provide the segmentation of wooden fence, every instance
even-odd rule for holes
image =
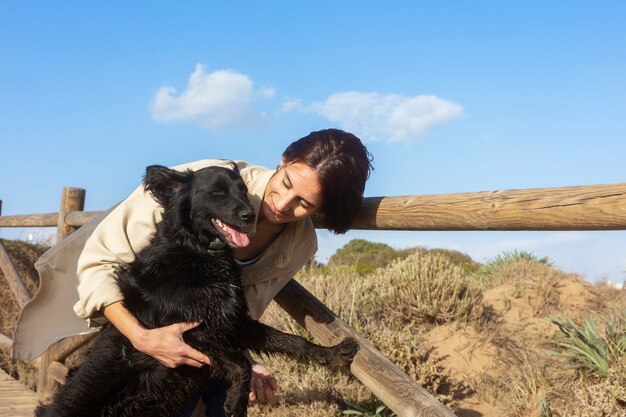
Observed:
[[[626,183],[617,184],[434,195],[366,198],[352,229],[386,230],[626,230]],[[355,359],[351,368],[352,373],[392,410],[400,417],[454,417],[453,413],[385,357],[293,279],[275,298],[279,305],[324,344],[333,344],[347,336],[355,337],[362,346]],[[85,190],[74,188],[63,188],[60,212],[55,213],[28,215],[0,216],[0,227],[57,227],[57,239],[61,239],[102,212],[83,212]],[[41,359],[38,392],[40,400],[46,401],[58,383],[63,383],[67,372],[64,362],[68,356],[95,335],[90,335],[65,339],[52,345]],[[24,305],[30,297],[20,277],[0,243],[0,266],[19,304]],[[10,345],[10,338],[0,334],[0,344]],[[316,220],[316,227],[324,227],[322,218]]]

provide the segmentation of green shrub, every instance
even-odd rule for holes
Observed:
[[[373,272],[380,268],[384,268],[396,260],[403,259],[417,251],[428,253],[439,254],[448,259],[450,262],[459,266],[467,273],[474,273],[480,268],[480,264],[476,262],[468,255],[459,251],[439,248],[432,249],[428,249],[417,247],[402,249],[395,249],[385,243],[372,242],[362,239],[353,239],[333,254],[328,261],[328,266],[347,266],[353,268],[358,275],[365,275]],[[315,266],[323,268],[320,264]]]
[[[329,266],[352,266],[359,275],[363,275],[371,273],[380,267],[384,267],[394,260],[400,257],[405,256],[402,251],[397,251],[387,244],[367,241],[363,239],[353,239],[341,248],[337,250],[335,254],[331,256],[328,262]]]
[[[468,255],[464,253],[455,250],[447,249],[435,248],[425,251],[433,254],[440,254],[444,257],[448,259],[451,263],[455,264],[461,267],[465,273],[470,274],[477,272],[482,265],[475,261]]]
[[[473,278],[481,284],[482,288],[490,288],[507,282],[508,277],[500,272],[512,265],[530,265],[537,264],[551,266],[553,262],[547,257],[540,258],[530,252],[516,250],[511,252],[505,252],[489,260],[474,272]]]
[[[404,259],[395,261],[387,268],[378,270],[372,277],[365,291],[372,297],[363,308],[377,308],[377,313],[385,317],[401,315],[401,321],[419,319],[438,323],[475,318],[482,316],[482,293],[478,285],[465,274],[462,268],[440,254],[418,251]]]
[[[622,314],[617,314],[601,327],[592,319],[586,319],[581,328],[571,319],[550,318],[550,321],[559,327],[560,333],[555,338],[552,343],[560,349],[555,355],[565,358],[571,363],[570,367],[599,375],[606,378],[612,365],[618,362],[626,356],[626,316]]]
[[[619,314],[614,314],[612,318],[608,322],[605,329],[605,338],[607,342],[607,347],[610,354],[613,358],[622,358],[626,359],[626,312]]]

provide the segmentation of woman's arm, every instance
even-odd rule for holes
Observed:
[[[182,338],[183,333],[198,326],[200,323],[179,323],[156,329],[146,329],[138,321],[123,305],[120,301],[122,297],[115,279],[117,268],[121,265],[132,262],[139,251],[147,245],[156,228],[156,224],[161,218],[162,207],[140,186],[101,221],[87,240],[78,261],[77,272],[79,300],[73,308],[79,317],[89,320],[91,325],[102,325],[106,322],[105,318],[124,334],[138,350],[158,360],[166,366],[175,367],[184,364],[198,367],[212,363],[207,356],[187,345]],[[225,161],[207,160],[179,166],[181,170],[189,168],[196,169],[206,166],[217,165],[225,165]]]
[[[103,219],[87,240],[78,261],[77,272],[79,300],[73,308],[80,317],[90,320],[91,325],[103,325],[108,319],[140,351],[154,358],[170,368],[184,364],[199,366],[210,363],[209,357],[185,344],[182,337],[184,332],[197,326],[199,323],[179,323],[156,329],[146,329],[139,322],[121,303],[122,296],[116,281],[116,273],[119,266],[132,262],[139,251],[147,245],[156,228],[156,224],[160,219],[161,208],[151,196],[140,187]]]
[[[154,358],[168,367],[172,368],[182,365],[187,365],[198,367],[205,365],[211,365],[210,359],[203,353],[191,347],[184,342],[182,337],[183,333],[198,326],[201,323],[177,323],[162,328],[148,329],[144,328],[132,314],[125,308],[121,302],[116,302],[107,306],[103,310],[105,317],[123,334],[128,338],[136,349]]]
[[[91,326],[103,325],[106,321],[102,316],[104,307],[121,300],[122,296],[115,280],[116,271],[119,266],[132,262],[139,251],[147,246],[156,229],[156,225],[161,219],[162,208],[154,198],[140,186],[135,189],[131,195],[113,209],[98,225],[87,240],[78,261],[77,272],[79,301],[74,306],[75,313],[80,317],[90,321]],[[231,166],[226,161],[204,160],[183,165],[173,168],[183,170],[190,168],[194,170],[208,166]]]

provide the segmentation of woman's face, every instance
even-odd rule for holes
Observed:
[[[300,162],[291,162],[293,163],[282,164],[269,182],[265,190],[262,207],[262,213],[268,220],[274,223],[284,223],[293,222],[314,214],[320,210],[323,202],[322,190],[317,171],[306,163]]]

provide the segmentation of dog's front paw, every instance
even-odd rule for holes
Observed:
[[[335,359],[334,357],[333,366],[345,367],[350,365],[354,357],[358,351],[360,347],[358,343],[355,339],[351,338],[347,338],[335,346],[333,348]]]

